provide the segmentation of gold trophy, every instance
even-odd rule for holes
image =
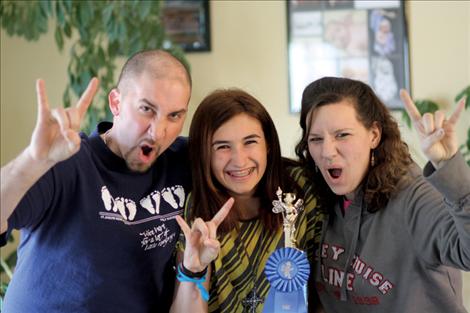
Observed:
[[[295,232],[296,230],[295,222],[299,213],[303,208],[303,200],[299,199],[294,203],[296,199],[296,195],[293,193],[285,193],[282,199],[283,193],[279,186],[276,193],[278,200],[273,200],[273,207],[272,211],[275,213],[282,213],[283,219],[283,224],[285,239],[285,247],[296,248]]]
[[[279,186],[276,193],[278,199],[273,201],[273,212],[282,214],[283,220],[284,242],[284,247],[277,249],[271,254],[266,263],[264,272],[271,286],[263,310],[264,313],[276,313],[287,312],[285,308],[289,308],[289,312],[296,313],[307,313],[307,295],[306,291],[307,283],[310,271],[310,266],[305,252],[300,250],[296,246],[296,241],[295,237],[296,227],[296,220],[303,208],[303,199],[296,199],[295,193],[283,193]]]

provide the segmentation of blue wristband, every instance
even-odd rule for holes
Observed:
[[[184,274],[181,268],[182,264],[177,265],[178,270],[176,278],[181,282],[190,282],[195,283],[199,290],[203,299],[206,303],[209,299],[209,295],[207,291],[203,285],[202,284],[206,279],[206,272],[203,277],[199,278],[192,278]]]

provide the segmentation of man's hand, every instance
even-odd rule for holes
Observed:
[[[176,219],[182,230],[185,236],[186,242],[183,261],[184,267],[193,272],[199,272],[204,270],[218,255],[220,248],[220,243],[217,239],[217,229],[228,214],[234,203],[234,199],[230,198],[215,215],[210,221],[204,222],[201,218],[197,218],[194,222],[191,229],[182,217],[176,215]]]
[[[36,125],[32,135],[30,145],[19,155],[1,169],[1,177],[0,233],[6,232],[8,225],[8,219],[24,195],[38,180],[41,176],[57,163],[70,157],[79,150],[80,144],[79,130],[81,122],[98,88],[98,80],[93,78],[75,107],[67,108],[50,109],[43,80],[38,80],[36,84],[38,107],[38,113]]]
[[[406,110],[412,121],[415,129],[419,136],[422,151],[425,155],[433,164],[436,168],[440,168],[440,163],[453,157],[458,152],[458,140],[455,128],[465,104],[465,97],[458,102],[457,107],[449,119],[446,119],[444,112],[439,110],[433,114],[425,113],[422,117],[407,91],[402,89],[400,94]]]
[[[54,164],[70,157],[78,151],[80,146],[80,141],[79,133],[80,125],[87,110],[90,105],[99,85],[98,79],[93,78],[90,82],[87,88],[79,100],[76,106],[65,109],[61,107],[51,110],[48,101],[44,81],[40,79],[36,81],[36,87],[38,106],[38,113],[36,125],[32,135],[31,143],[27,149],[31,157],[35,160],[47,163]]]

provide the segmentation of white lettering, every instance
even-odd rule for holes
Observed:
[[[374,286],[378,286],[382,280],[383,278],[383,277],[380,273],[374,272],[369,280],[369,282]]]
[[[334,274],[335,269],[333,268],[329,268],[328,270],[329,274],[328,272],[329,276],[329,283],[330,285],[334,285],[334,280],[333,282]]]
[[[377,288],[384,294],[388,293],[394,286],[393,285],[390,281],[386,280]]]
[[[336,246],[332,246],[333,254],[332,260],[333,259],[334,260],[338,260],[339,255],[341,255],[345,250],[346,249]]]
[[[356,258],[354,263],[353,266],[354,271],[359,275],[361,275],[365,267],[365,263],[361,260],[358,258]]]
[[[365,271],[363,275],[361,276],[365,279],[368,279],[370,274],[374,271],[373,270],[370,266],[368,266]]]
[[[333,273],[334,273],[334,283],[333,285],[337,287],[341,287],[342,286],[342,282],[344,277],[344,272],[339,270],[335,269]]]
[[[323,245],[322,243],[321,256],[323,258],[327,258],[327,252],[329,245],[324,243]]]
[[[355,275],[352,273],[348,273],[347,276],[347,290],[351,291],[353,290],[353,286]]]

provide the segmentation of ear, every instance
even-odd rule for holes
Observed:
[[[114,88],[109,92],[108,96],[108,100],[110,109],[112,113],[116,118],[117,115],[118,117],[120,112],[121,96],[120,92],[115,88]]]
[[[369,130],[371,142],[371,149],[376,149],[379,144],[381,139],[381,135],[382,129],[379,127],[378,122],[374,121],[370,129]]]

